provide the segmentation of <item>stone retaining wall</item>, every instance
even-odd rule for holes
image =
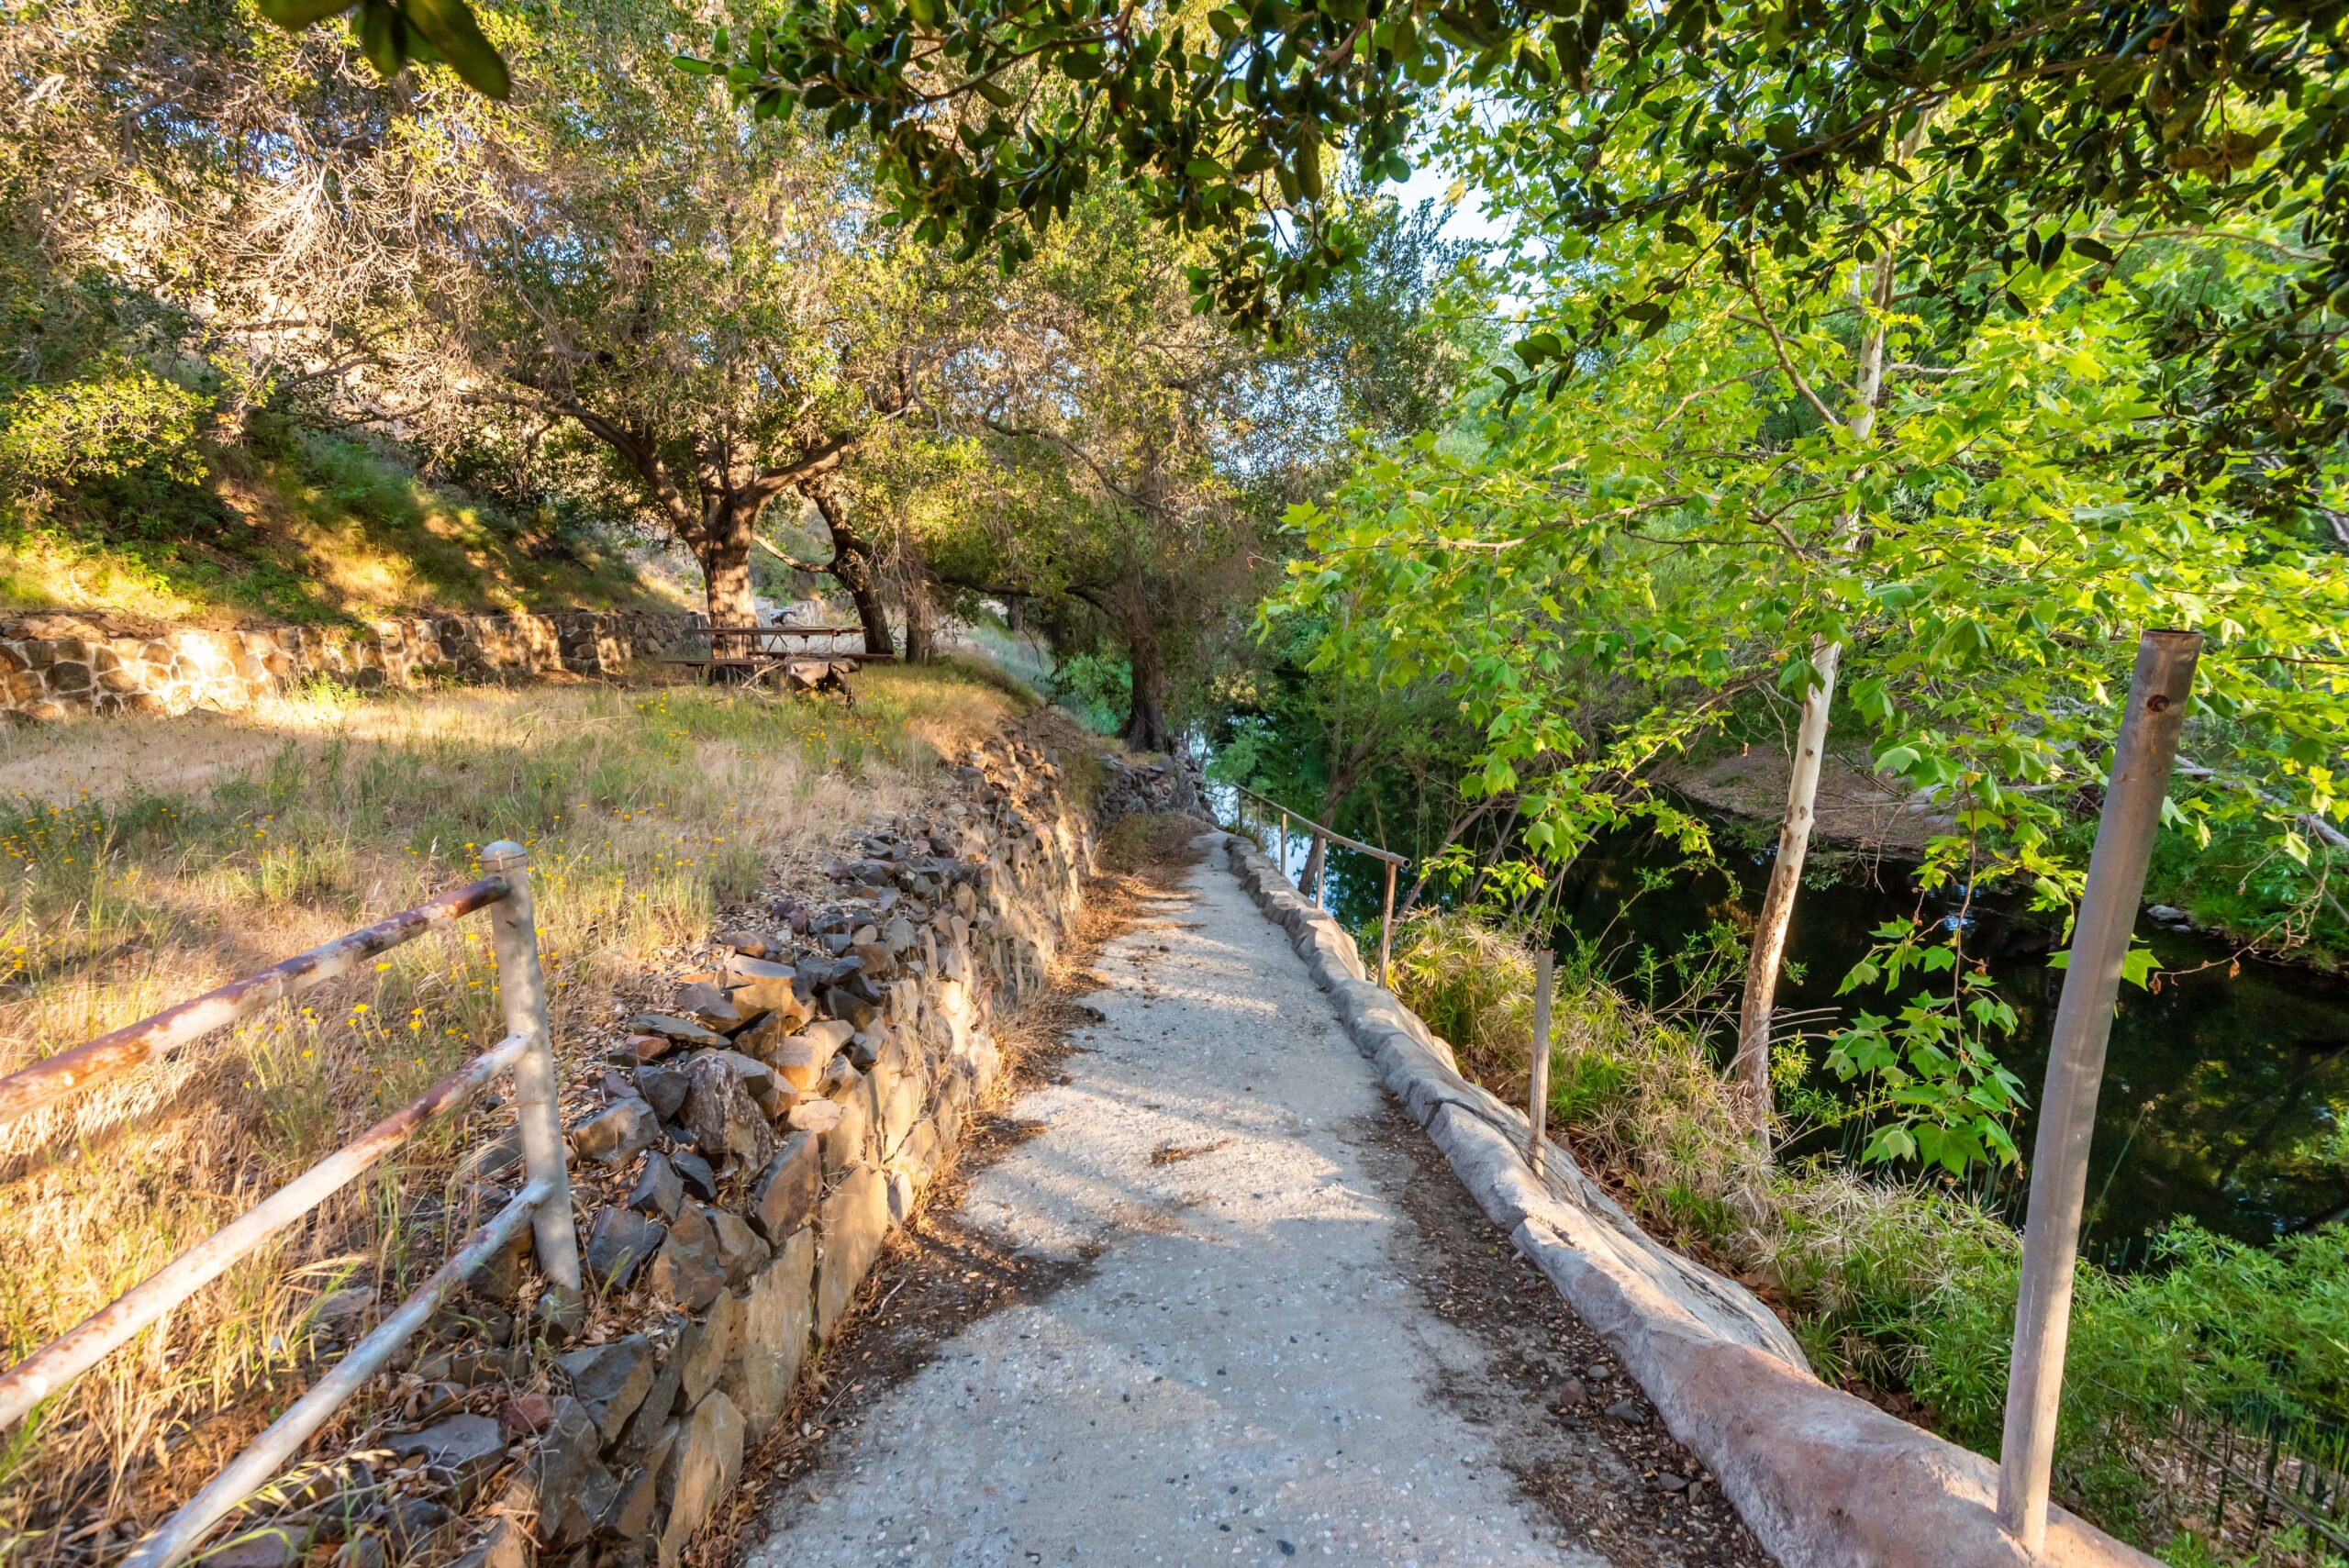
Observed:
[[[747,1458],[789,1407],[809,1358],[840,1329],[889,1235],[920,1204],[1006,1066],[991,1025],[998,1006],[1040,986],[1080,904],[1096,828],[1052,754],[1014,740],[980,747],[957,772],[956,799],[861,834],[850,856],[828,867],[830,895],[811,905],[778,899],[766,924],[716,933],[711,966],[679,982],[667,1010],[629,1016],[585,1059],[566,1040],[573,1201],[590,1290],[585,1302],[557,1302],[531,1284],[527,1235],[429,1335],[392,1393],[405,1415],[354,1451],[275,1490],[206,1560],[216,1568],[289,1568],[301,1560],[349,1568],[450,1563],[502,1568],[560,1561],[594,1568],[668,1568],[741,1484]],[[470,1195],[492,1212],[522,1179],[512,1138],[476,1155]],[[1188,784],[1179,769],[1155,777],[1112,763],[1123,809],[1166,809]],[[362,1286],[319,1308],[345,1340],[394,1303]]]
[[[35,721],[127,712],[179,715],[198,707],[232,710],[322,676],[366,688],[415,686],[438,679],[483,679],[551,673],[610,673],[632,657],[674,646],[705,621],[697,613],[572,610],[540,613],[416,616],[366,623],[363,628],[284,626],[230,630],[184,628],[147,636],[101,617],[50,613],[0,624],[0,713]]]
[[[1282,926],[1363,1053],[1441,1150],[1486,1216],[1500,1226],[1634,1376],[1672,1436],[1709,1466],[1755,1537],[1787,1568],[2028,1568],[2031,1564],[2157,1568],[2154,1561],[2062,1509],[2053,1507],[2043,1551],[2028,1552],[1997,1523],[1997,1466],[1814,1377],[1792,1335],[1749,1290],[1655,1242],[1553,1142],[1544,1141],[1544,1170],[1537,1174],[1525,1159],[1530,1131],[1525,1115],[1460,1075],[1452,1049],[1391,994],[1370,982],[1353,939],[1301,895],[1252,842],[1219,832],[1208,837],[1271,920]]]

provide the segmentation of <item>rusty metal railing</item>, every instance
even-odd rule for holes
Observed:
[[[216,1523],[272,1480],[337,1409],[404,1346],[463,1278],[530,1225],[540,1268],[556,1288],[576,1294],[582,1285],[557,1101],[557,1084],[525,850],[502,840],[483,851],[484,877],[397,915],[0,1079],[0,1126],[136,1069],[269,1006],[345,974],[370,958],[478,911],[487,910],[506,1034],[499,1042],[85,1319],[0,1373],[0,1430],[14,1426],[98,1362],[397,1149],[428,1122],[459,1109],[500,1073],[511,1069],[526,1185],[395,1313],[372,1331],[243,1452],[125,1559],[124,1568],[168,1568],[195,1547]]]
[[[1312,832],[1307,864],[1319,868],[1312,895],[1317,906],[1326,910],[1327,858],[1325,845],[1335,844],[1369,856],[1385,863],[1385,884],[1378,969],[1379,984],[1388,985],[1392,925],[1397,868],[1409,863],[1408,858],[1350,837],[1292,810],[1276,801],[1234,784],[1236,795],[1278,814],[1278,863],[1285,878],[1287,874],[1289,823],[1292,816]]]

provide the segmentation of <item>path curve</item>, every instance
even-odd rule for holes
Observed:
[[[961,1215],[1021,1248],[1090,1263],[1059,1292],[970,1324],[858,1421],[862,1442],[793,1485],[746,1568],[818,1568],[821,1565],[1289,1562],[1586,1565],[1604,1560],[1564,1545],[1492,1455],[1492,1430],[1471,1426],[1437,1394],[1445,1378],[1474,1375],[1484,1357],[1471,1336],[1425,1311],[1410,1282],[1431,1261],[1392,1190],[1393,1162],[1365,1162],[1364,1129],[1382,1110],[1382,1092],[1283,938],[1221,869],[1200,865],[1107,948],[1096,967],[1107,987],[1090,997],[1105,1021],[1079,1033],[1067,1083],[1030,1092],[1011,1111],[1046,1128],[973,1179]]]

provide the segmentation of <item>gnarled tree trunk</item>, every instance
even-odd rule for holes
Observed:
[[[933,662],[941,653],[937,639],[936,615],[928,571],[921,562],[908,551],[900,578],[900,595],[905,611],[904,658],[907,663],[922,664]]]
[[[1172,751],[1172,738],[1165,715],[1167,680],[1161,650],[1153,633],[1128,634],[1131,687],[1130,711],[1119,736],[1130,746],[1143,751]]]
[[[825,523],[835,552],[828,570],[852,597],[863,629],[866,651],[884,654],[895,652],[894,640],[879,595],[871,547],[856,530],[835,486],[827,482],[810,485],[807,490]]]
[[[705,575],[707,611],[712,626],[746,626],[757,624],[756,602],[751,584],[750,561],[760,504],[741,498],[724,496],[711,498],[705,506],[701,530],[689,543]]]

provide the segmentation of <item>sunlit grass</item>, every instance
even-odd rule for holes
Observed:
[[[691,687],[546,686],[367,699],[326,687],[234,719],[98,723],[0,742],[0,777],[45,782],[0,799],[0,1072],[13,1069],[406,906],[477,872],[482,846],[510,838],[529,848],[559,1050],[581,1051],[584,1027],[609,1023],[613,984],[676,967],[722,908],[757,893],[779,862],[821,851],[841,829],[907,806],[937,780],[938,758],[1000,721],[1009,699],[951,673],[873,670],[859,679],[856,709]],[[0,1131],[0,1346],[11,1360],[78,1320],[276,1184],[494,1040],[500,1027],[485,925],[476,918],[392,951],[351,983],[312,993],[151,1071]],[[0,1558],[42,1559],[56,1539],[7,1540],[99,1514],[147,1515],[193,1486],[213,1429],[190,1441],[190,1421],[301,1363],[305,1305],[356,1267],[395,1289],[439,1264],[440,1195],[454,1152],[504,1130],[496,1115],[424,1138],[285,1251],[242,1266],[44,1411],[35,1440],[0,1453]],[[186,787],[149,787],[125,767],[155,776],[200,778]]]

